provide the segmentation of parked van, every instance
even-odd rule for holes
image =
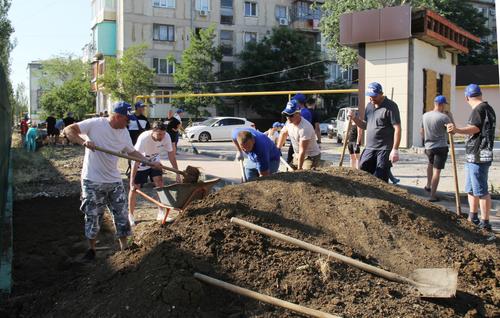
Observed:
[[[336,131],[337,143],[342,143],[345,133],[346,128],[347,130],[348,123],[348,119],[347,117],[349,110],[358,111],[358,107],[346,107],[340,109],[337,117],[336,124]]]

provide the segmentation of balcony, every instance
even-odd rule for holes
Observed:
[[[297,1],[290,7],[290,26],[295,29],[302,31],[311,32],[320,32],[319,25],[322,13],[320,8],[314,8],[313,5],[314,1]]]

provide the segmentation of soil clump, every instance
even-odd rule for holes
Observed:
[[[294,313],[243,298],[193,279],[192,273],[199,272],[253,290],[312,308],[348,317],[499,317],[500,296],[498,239],[478,230],[462,219],[437,206],[408,194],[405,190],[385,183],[363,172],[349,169],[330,168],[325,170],[276,174],[254,182],[226,187],[202,200],[195,202],[172,224],[165,227],[149,222],[140,223],[135,228],[133,249],[117,252],[90,265],[70,266],[75,275],[29,286],[36,291],[26,296],[19,293],[8,302],[8,315],[21,317],[36,316],[66,317],[71,316],[129,317],[296,317]],[[407,286],[391,282],[285,243],[258,234],[230,223],[233,215],[246,220],[403,275],[417,268],[436,267],[452,267],[459,271],[457,297],[453,299],[421,299]]]

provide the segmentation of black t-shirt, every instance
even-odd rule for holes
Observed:
[[[48,116],[46,120],[47,126],[47,130],[50,131],[55,130],[56,118],[55,118],[51,116],[49,116],[49,118]]]
[[[368,103],[366,107],[364,119],[366,122],[366,129],[367,133],[366,148],[376,150],[388,150],[392,149],[394,141],[394,125],[401,123],[399,110],[397,104],[385,97],[381,105],[377,109],[372,103]]]
[[[74,123],[75,123],[75,121],[73,117],[67,117],[63,119],[63,120],[65,127],[66,127]]]
[[[482,102],[473,109],[468,121],[468,124],[478,127],[481,131],[473,135],[469,135],[466,140],[465,146],[466,150],[466,158],[468,163],[484,163],[493,161],[493,152],[494,140],[496,125],[496,115],[492,107],[486,102]]]
[[[129,123],[128,128],[131,139],[134,145],[135,145],[139,135],[143,132],[150,129],[150,124],[146,116],[142,115],[143,114],[139,115],[133,114],[129,116]]]
[[[356,143],[357,142],[358,132],[358,128],[353,122],[350,130],[348,138],[348,142],[352,143]]]
[[[315,124],[318,123],[320,123],[320,117],[318,113],[318,112],[313,109],[309,109],[309,111],[310,111],[312,115],[312,119],[311,123],[313,126],[313,128],[315,128]]]

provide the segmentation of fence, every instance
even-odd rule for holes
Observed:
[[[12,253],[12,180],[12,169],[10,163],[10,151],[12,128],[11,124],[12,116],[12,109],[9,101],[7,81],[5,71],[2,64],[0,64],[0,293],[10,293],[11,287]]]

